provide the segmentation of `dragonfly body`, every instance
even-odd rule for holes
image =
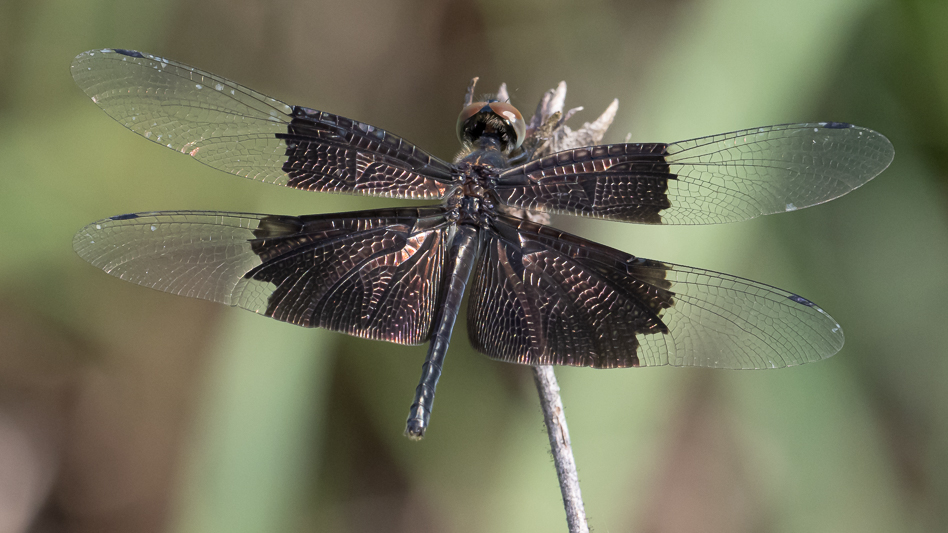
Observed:
[[[443,362],[446,355],[454,325],[469,278],[476,259],[479,242],[477,227],[470,224],[459,224],[448,253],[447,270],[442,289],[443,300],[440,304],[434,322],[434,329],[425,361],[420,382],[416,389],[415,399],[410,409],[406,432],[411,437],[419,438],[423,436],[429,420],[437,383],[442,371]]]
[[[480,229],[489,225],[495,213],[495,200],[492,196],[498,170],[507,166],[507,155],[514,146],[508,146],[504,139],[511,132],[501,131],[494,133],[481,131],[471,136],[465,148],[455,162],[458,172],[454,181],[460,183],[446,198],[445,205],[451,209],[447,217],[456,221],[457,228],[448,251],[447,267],[441,292],[443,299],[439,304],[434,323],[434,330],[407,423],[406,434],[413,438],[422,438],[427,427],[433,403],[437,382],[440,376],[454,326],[468,281],[478,255]],[[516,120],[522,120],[518,111]]]
[[[641,258],[514,216],[518,209],[653,224],[701,224],[737,221],[823,203],[855,189],[882,171],[894,157],[891,144],[879,133],[846,124],[818,123],[769,126],[673,143],[630,143],[572,148],[545,155],[520,143],[539,131],[506,102],[467,102],[457,122],[463,150],[450,164],[379,128],[318,110],[289,105],[212,74],[161,58],[123,49],[81,53],[71,65],[75,81],[108,114],[142,136],[238,176],[305,190],[441,201],[439,206],[297,216],[201,211],[169,211],[120,215],[93,223],[78,232],[73,245],[80,256],[114,276],[161,290],[238,306],[286,322],[405,344],[431,343],[408,419],[407,435],[420,439],[427,427],[436,386],[464,293],[469,290],[468,333],[474,348],[494,359],[530,365],[554,364],[606,368],[666,365],[736,368],[778,368],[819,360],[835,354],[844,343],[840,325],[811,301],[781,289],[721,273]]]

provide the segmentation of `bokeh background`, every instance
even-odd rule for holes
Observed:
[[[105,47],[140,49],[215,72],[285,101],[341,114],[388,129],[447,159],[458,149],[453,129],[467,81],[478,74],[485,90],[507,81],[513,103],[529,114],[544,91],[566,79],[569,106],[585,106],[572,125],[592,120],[616,97],[621,110],[606,140],[670,141],[767,124],[804,121],[847,121],[884,132],[896,146],[896,161],[883,175],[842,199],[800,212],[724,226],[659,228],[557,218],[554,225],[638,255],[732,273],[800,293],[824,306],[846,328],[847,346],[828,361],[785,370],[742,372],[674,368],[606,371],[558,370],[590,523],[599,532],[915,532],[948,530],[948,217],[948,3],[936,1],[805,0],[781,3],[751,0],[527,1],[0,0],[0,532],[449,532],[566,531],[564,513],[529,369],[491,361],[468,348],[463,314],[451,345],[428,437],[418,444],[401,436],[425,351],[290,326],[236,309],[160,293],[114,279],[80,260],[71,249],[72,234],[91,221],[120,213],[166,209],[206,209],[305,214],[390,206],[387,200],[303,193],[219,173],[132,134],[106,116],[73,85],[68,64],[82,50]]]

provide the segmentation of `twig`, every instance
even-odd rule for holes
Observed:
[[[564,411],[557,383],[552,366],[535,366],[533,369],[534,379],[538,392],[550,443],[555,466],[558,476],[570,533],[589,533],[580,489],[577,471],[573,455]]]

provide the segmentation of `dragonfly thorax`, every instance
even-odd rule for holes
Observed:
[[[493,167],[481,165],[466,165],[466,171],[460,184],[446,200],[446,205],[454,211],[454,217],[457,222],[478,225],[494,211],[495,203],[492,192],[493,183],[496,178],[496,171]]]
[[[496,135],[484,134],[469,142],[454,161],[460,173],[460,183],[446,200],[446,204],[458,210],[459,221],[473,224],[477,224],[494,209],[495,197],[493,191],[499,171],[508,166],[508,159],[505,150],[505,143]]]

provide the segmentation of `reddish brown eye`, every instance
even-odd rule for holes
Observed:
[[[463,123],[482,110],[482,108],[488,105],[487,102],[475,102],[463,108],[459,116],[458,123]]]
[[[457,124],[457,132],[459,140],[463,143],[468,144],[475,142],[484,135],[489,135],[500,140],[503,150],[508,151],[520,146],[524,139],[526,127],[522,116],[518,110],[508,103],[492,101],[493,102],[476,102],[463,108],[459,116]]]
[[[508,103],[504,102],[493,102],[489,104],[494,112],[508,121],[513,128],[516,139],[515,147],[519,147],[525,138],[526,126],[523,118],[520,112],[515,107]]]
[[[468,143],[473,142],[474,138],[472,130],[472,126],[478,122],[476,116],[482,111],[484,107],[488,105],[487,102],[476,102],[464,107],[459,115],[457,123],[457,131],[458,139],[463,143]]]

